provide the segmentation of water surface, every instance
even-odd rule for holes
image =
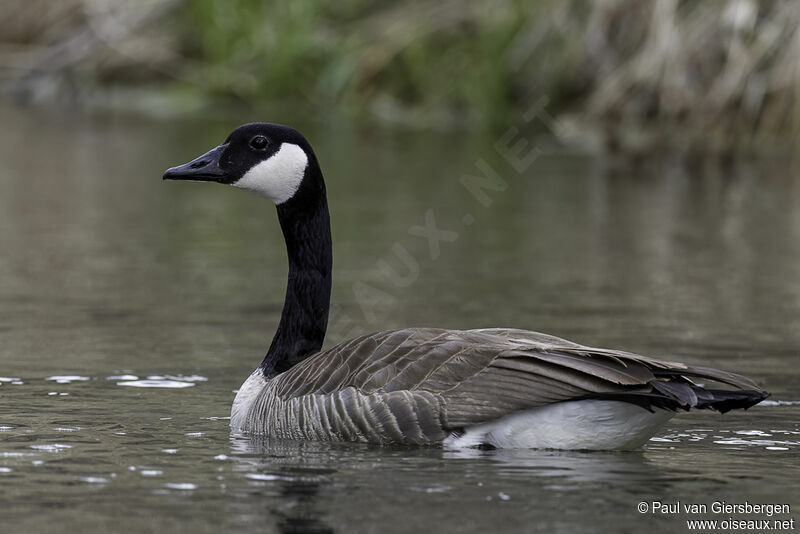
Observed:
[[[260,361],[278,321],[285,286],[286,260],[273,206],[260,198],[213,184],[161,183],[164,168],[187,161],[223,139],[235,122],[155,122],[122,117],[82,117],[4,109],[0,147],[0,522],[17,532],[218,532],[242,529],[276,532],[525,532],[686,531],[684,519],[726,517],[639,514],[639,501],[787,503],[798,510],[797,467],[800,456],[800,177],[789,161],[772,156],[761,161],[693,161],[658,156],[633,164],[555,152],[518,173],[493,150],[494,137],[345,130],[322,123],[304,128],[318,152],[328,182],[335,246],[334,303],[327,346],[366,331],[407,326],[476,327],[507,326],[540,330],[592,345],[613,347],[746,373],[773,393],[769,402],[741,414],[681,414],[641,451],[626,453],[531,451],[452,451],[345,444],[278,442],[230,435],[226,423],[233,392]],[[487,191],[489,203],[481,203],[458,182],[463,174],[477,174],[481,157],[507,181],[506,191]],[[433,244],[419,234],[427,215],[444,234]]]

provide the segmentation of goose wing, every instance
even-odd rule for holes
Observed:
[[[728,372],[659,360],[627,352],[587,347],[545,334],[515,329],[449,330],[424,328],[379,332],[356,338],[313,356],[276,378],[275,393],[283,399],[330,394],[348,389],[365,396],[390,394],[396,392],[438,400],[440,421],[444,429],[457,429],[502,417],[517,411],[571,399],[590,398],[618,399],[636,403],[648,409],[654,406],[670,409],[711,408],[721,411],[754,405],[767,395],[747,378]],[[689,376],[731,385],[735,390],[705,389],[692,383]]]

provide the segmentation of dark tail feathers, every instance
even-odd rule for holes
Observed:
[[[691,408],[715,410],[724,413],[733,409],[746,409],[760,402],[768,397],[770,393],[757,389],[732,390],[718,389],[706,389],[691,382],[681,377],[665,381],[657,380],[650,382],[655,392],[659,392],[665,408],[689,410]]]
[[[673,374],[669,377],[663,376],[649,382],[653,390],[649,392],[618,392],[595,395],[591,397],[630,402],[652,411],[654,407],[675,411],[682,409],[687,411],[692,408],[713,410],[724,413],[734,409],[747,409],[769,397],[769,393],[760,389],[754,384],[748,380],[747,385],[754,389],[707,389],[692,382],[683,376]],[[740,383],[731,385],[744,385]],[[725,381],[730,384],[730,380]]]

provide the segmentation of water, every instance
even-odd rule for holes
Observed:
[[[800,177],[789,162],[773,155],[761,162],[694,162],[658,157],[632,166],[562,153],[543,156],[519,174],[492,150],[493,138],[342,130],[335,124],[308,127],[328,180],[335,245],[334,306],[328,345],[364,331],[413,325],[465,328],[503,325],[540,330],[584,342],[734,370],[750,376],[774,393],[769,402],[741,414],[681,414],[639,452],[465,451],[266,441],[230,435],[226,422],[233,393],[262,357],[280,314],[287,266],[274,210],[265,200],[211,184],[161,183],[160,171],[197,155],[225,137],[232,122],[152,122],[123,117],[92,117],[0,110],[0,374],[0,522],[15,532],[221,532],[239,528],[271,532],[527,532],[686,531],[685,519],[768,518],[763,514],[640,514],[638,503],[786,503],[798,511],[800,298]],[[458,183],[462,174],[475,174],[481,157],[507,180],[506,191],[489,191],[486,207]],[[411,227],[425,227],[427,212],[443,234],[432,244]]]

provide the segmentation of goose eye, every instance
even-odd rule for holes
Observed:
[[[266,148],[269,143],[268,139],[262,135],[256,135],[251,139],[250,144],[251,147],[257,150],[262,150]]]

